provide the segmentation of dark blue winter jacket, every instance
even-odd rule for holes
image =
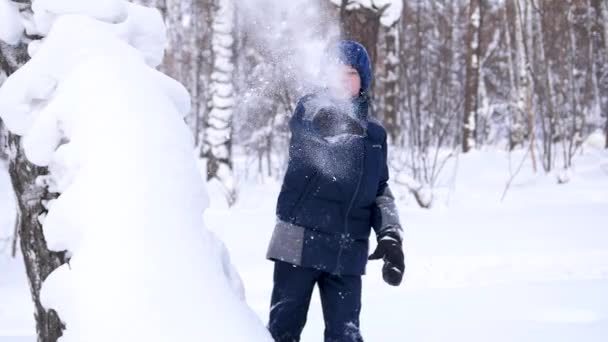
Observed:
[[[338,100],[323,92],[307,96],[300,100],[290,121],[291,137],[288,166],[277,203],[277,222],[268,251],[268,258],[341,275],[364,275],[367,260],[370,231],[373,226],[378,236],[389,231],[400,234],[401,229],[393,198],[387,185],[388,177],[386,132],[381,125],[367,117],[369,102],[366,93],[371,79],[361,77],[363,87],[360,96],[350,101]],[[348,55],[352,50],[346,49],[346,62],[356,68],[360,75],[372,75],[364,48]]]

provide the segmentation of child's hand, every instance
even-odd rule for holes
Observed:
[[[384,281],[390,285],[397,286],[401,283],[403,276],[405,267],[404,262],[404,255],[402,249],[402,244],[400,240],[388,234],[384,236],[379,237],[377,249],[367,258],[370,260],[384,259],[384,263],[382,271]]]

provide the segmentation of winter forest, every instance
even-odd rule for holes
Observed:
[[[395,167],[415,179],[417,186],[434,186],[445,160],[459,153],[494,145],[507,150],[528,148],[533,167],[540,172],[569,169],[583,141],[593,133],[603,135],[608,148],[608,82],[606,34],[608,17],[605,1],[335,1],[293,1],[280,4],[276,1],[240,1],[236,5],[199,1],[149,3],[163,10],[169,31],[169,50],[161,68],[186,86],[193,98],[193,109],[188,117],[201,157],[206,159],[208,177],[218,179],[225,187],[229,202],[236,201],[238,196],[232,173],[232,154],[240,152],[250,157],[260,175],[279,177],[285,162],[288,130],[285,124],[296,100],[321,81],[312,74],[318,66],[320,48],[339,35],[362,42],[371,52],[375,73],[373,114],[385,124],[396,151]]]
[[[382,124],[387,133],[389,181],[403,229],[404,279],[398,288],[383,283],[382,263],[370,261],[363,277],[361,332],[366,341],[605,341],[608,337],[608,89],[608,0],[0,0],[0,342],[191,341],[273,341],[267,330],[274,265],[264,257],[276,222],[275,209],[290,158],[291,122],[299,99],[336,81],[335,69],[328,62],[328,50],[341,39],[355,40],[367,48],[372,68],[369,115]],[[322,341],[325,307],[315,291],[301,341]],[[378,243],[371,233],[370,253]]]

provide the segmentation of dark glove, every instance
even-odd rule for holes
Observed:
[[[355,119],[339,111],[332,108],[323,108],[315,115],[312,121],[314,126],[322,137],[327,137],[336,136],[342,134],[362,135],[364,133],[361,124]]]
[[[371,260],[383,259],[384,263],[382,271],[384,281],[390,285],[397,286],[401,283],[403,276],[405,267],[404,262],[404,256],[402,248],[402,244],[400,240],[390,234],[378,237],[378,244],[376,249],[368,259]]]

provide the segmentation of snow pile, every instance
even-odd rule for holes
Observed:
[[[9,0],[0,0],[0,40],[12,45],[16,44],[20,39],[24,30],[24,26],[16,4]]]
[[[52,273],[42,286],[43,306],[56,309],[67,327],[60,341],[176,341],[199,340],[232,341],[270,341],[266,329],[245,303],[240,278],[231,265],[225,246],[204,227],[203,212],[208,204],[206,190],[192,155],[193,139],[182,117],[188,113],[190,100],[183,86],[154,69],[161,59],[166,32],[158,11],[119,1],[39,1],[33,3],[34,17],[31,27],[48,34],[43,41],[30,45],[31,60],[8,79],[0,89],[0,112],[8,128],[22,137],[27,157],[36,164],[49,167],[52,175],[40,180],[62,195],[49,205],[49,214],[42,220],[45,236],[50,249],[70,251],[71,261]]]

